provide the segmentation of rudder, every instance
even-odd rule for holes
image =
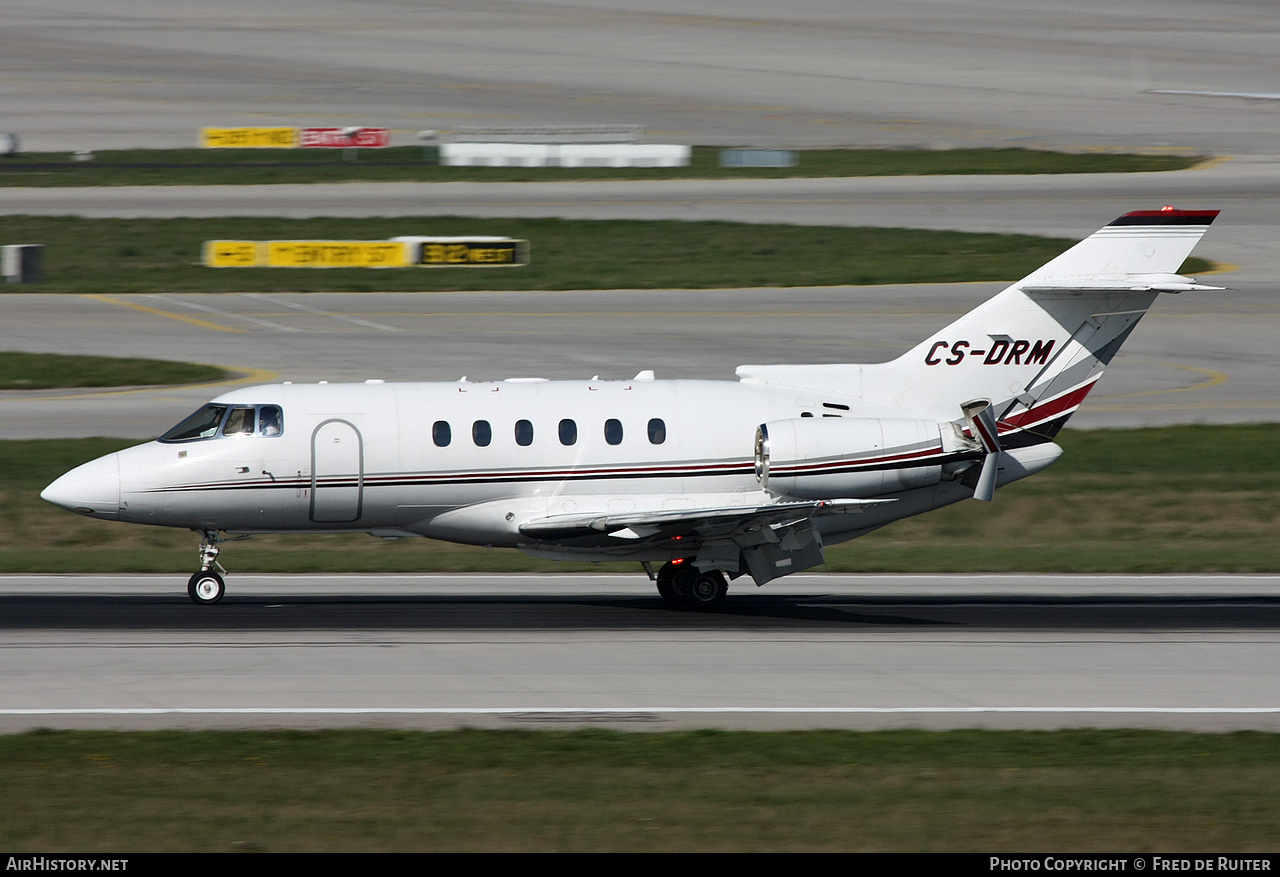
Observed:
[[[1125,214],[889,364],[863,387],[872,397],[884,398],[873,386],[885,379],[900,386],[890,402],[948,420],[960,416],[960,404],[969,399],[990,398],[1002,434],[1030,431],[1025,441],[1040,441],[1053,436],[1082,401],[1160,292],[1212,289],[1175,273],[1219,212],[1166,209]]]

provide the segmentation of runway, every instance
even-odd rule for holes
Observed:
[[[1280,728],[1280,577],[794,576],[759,591],[739,584],[722,613],[706,615],[667,609],[642,576],[255,576],[232,576],[228,598],[214,608],[188,603],[176,577],[0,576],[1,729],[316,726],[445,727],[609,727],[650,730],[713,726],[734,728],[1055,727]]]
[[[643,123],[654,139],[733,145],[1024,145],[1075,148],[1178,148],[1253,154],[1275,153],[1275,106],[1266,99],[1280,77],[1280,43],[1269,3],[1152,0],[1000,3],[988,0],[892,2],[713,0],[691,7],[673,0],[569,0],[556,3],[448,0],[422,5],[383,1],[296,0],[284,5],[227,0],[213,6],[113,0],[20,0],[6,4],[0,50],[5,121],[34,150],[193,145],[202,125],[367,125],[393,128],[397,142],[412,143],[416,130],[472,125]]]

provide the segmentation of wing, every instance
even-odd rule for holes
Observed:
[[[527,521],[520,526],[520,531],[530,537],[546,540],[561,540],[604,535],[617,539],[636,540],[665,540],[680,536],[705,540],[730,537],[765,527],[784,527],[824,516],[856,513],[869,506],[897,501],[893,499],[834,499],[828,500],[772,503],[658,511],[570,515],[556,515]]]

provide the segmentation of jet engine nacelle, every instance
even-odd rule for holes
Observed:
[[[942,474],[940,461],[943,445],[939,422],[908,419],[843,418],[782,420],[762,424],[757,430],[755,448],[755,476],[763,488],[773,493],[809,499],[824,499],[870,497],[938,484]]]

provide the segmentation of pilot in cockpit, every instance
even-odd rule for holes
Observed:
[[[273,406],[263,406],[260,412],[260,433],[265,436],[279,436],[282,430],[281,423],[281,411],[279,407]]]

